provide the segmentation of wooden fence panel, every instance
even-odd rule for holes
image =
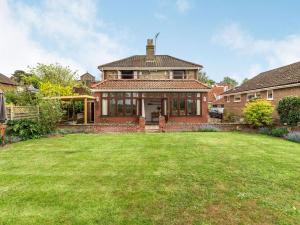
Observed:
[[[37,106],[7,106],[6,108],[7,120],[11,120],[28,119],[38,119],[39,117],[39,107]]]

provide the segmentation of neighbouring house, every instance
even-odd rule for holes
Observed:
[[[253,78],[247,81],[243,85],[239,86],[227,91],[222,94],[225,100],[225,113],[231,113],[239,117],[243,117],[243,109],[246,103],[251,100],[255,98],[262,98],[270,101],[275,107],[281,99],[286,96],[300,96],[300,62],[292,64],[265,72],[261,73]],[[278,115],[275,109],[273,117],[276,121],[278,119]]]
[[[0,90],[2,90],[4,92],[14,90],[18,89],[17,88],[17,84],[12,80],[8,77],[0,73]]]
[[[93,84],[94,84],[96,80],[95,81],[95,76],[91,75],[90,73],[86,72],[86,73],[80,76],[80,81],[82,81],[85,85],[89,87]]]
[[[155,55],[155,47],[152,39],[147,39],[146,55],[136,55],[116,61],[102,65],[98,67],[102,73],[103,81],[92,85],[92,89],[93,95],[96,99],[95,104],[95,119],[96,123],[138,123],[144,120],[146,124],[159,124],[160,119],[167,123],[204,123],[208,121],[208,109],[207,94],[210,88],[197,80],[198,71],[203,67],[198,64],[190,62],[167,55]]]
[[[219,108],[224,108],[224,98],[222,95],[222,93],[227,92],[225,91],[229,90],[229,86],[227,84],[221,83],[217,83],[219,84],[212,85],[211,89],[208,93],[208,105],[210,109],[210,107]]]

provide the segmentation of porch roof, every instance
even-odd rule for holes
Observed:
[[[151,92],[181,92],[185,91],[194,92],[208,92],[210,88],[204,84],[196,80],[170,80],[172,79],[164,80],[124,80],[121,79],[117,80],[105,80],[96,84],[92,85],[92,91],[95,92],[112,91],[110,92],[125,91],[131,92],[129,91],[140,92],[144,91]]]

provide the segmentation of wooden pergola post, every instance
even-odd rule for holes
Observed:
[[[87,110],[87,98],[84,98],[84,124],[87,124],[87,115],[88,117]]]

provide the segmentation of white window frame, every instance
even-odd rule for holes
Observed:
[[[272,90],[267,90],[267,100],[274,100],[274,91]],[[269,92],[273,93],[272,94],[272,98],[269,98]]]
[[[254,99],[253,97],[254,100],[256,97],[256,93],[255,93],[251,92],[253,93],[248,93],[247,96],[247,101],[253,100],[251,99],[249,99],[249,97],[250,95],[254,95]]]
[[[226,102],[229,103],[230,103],[230,97],[232,96],[227,96]]]
[[[238,95],[234,95],[234,102],[241,102],[241,97],[242,97],[239,93]],[[239,96],[239,100],[236,100],[236,97]]]

